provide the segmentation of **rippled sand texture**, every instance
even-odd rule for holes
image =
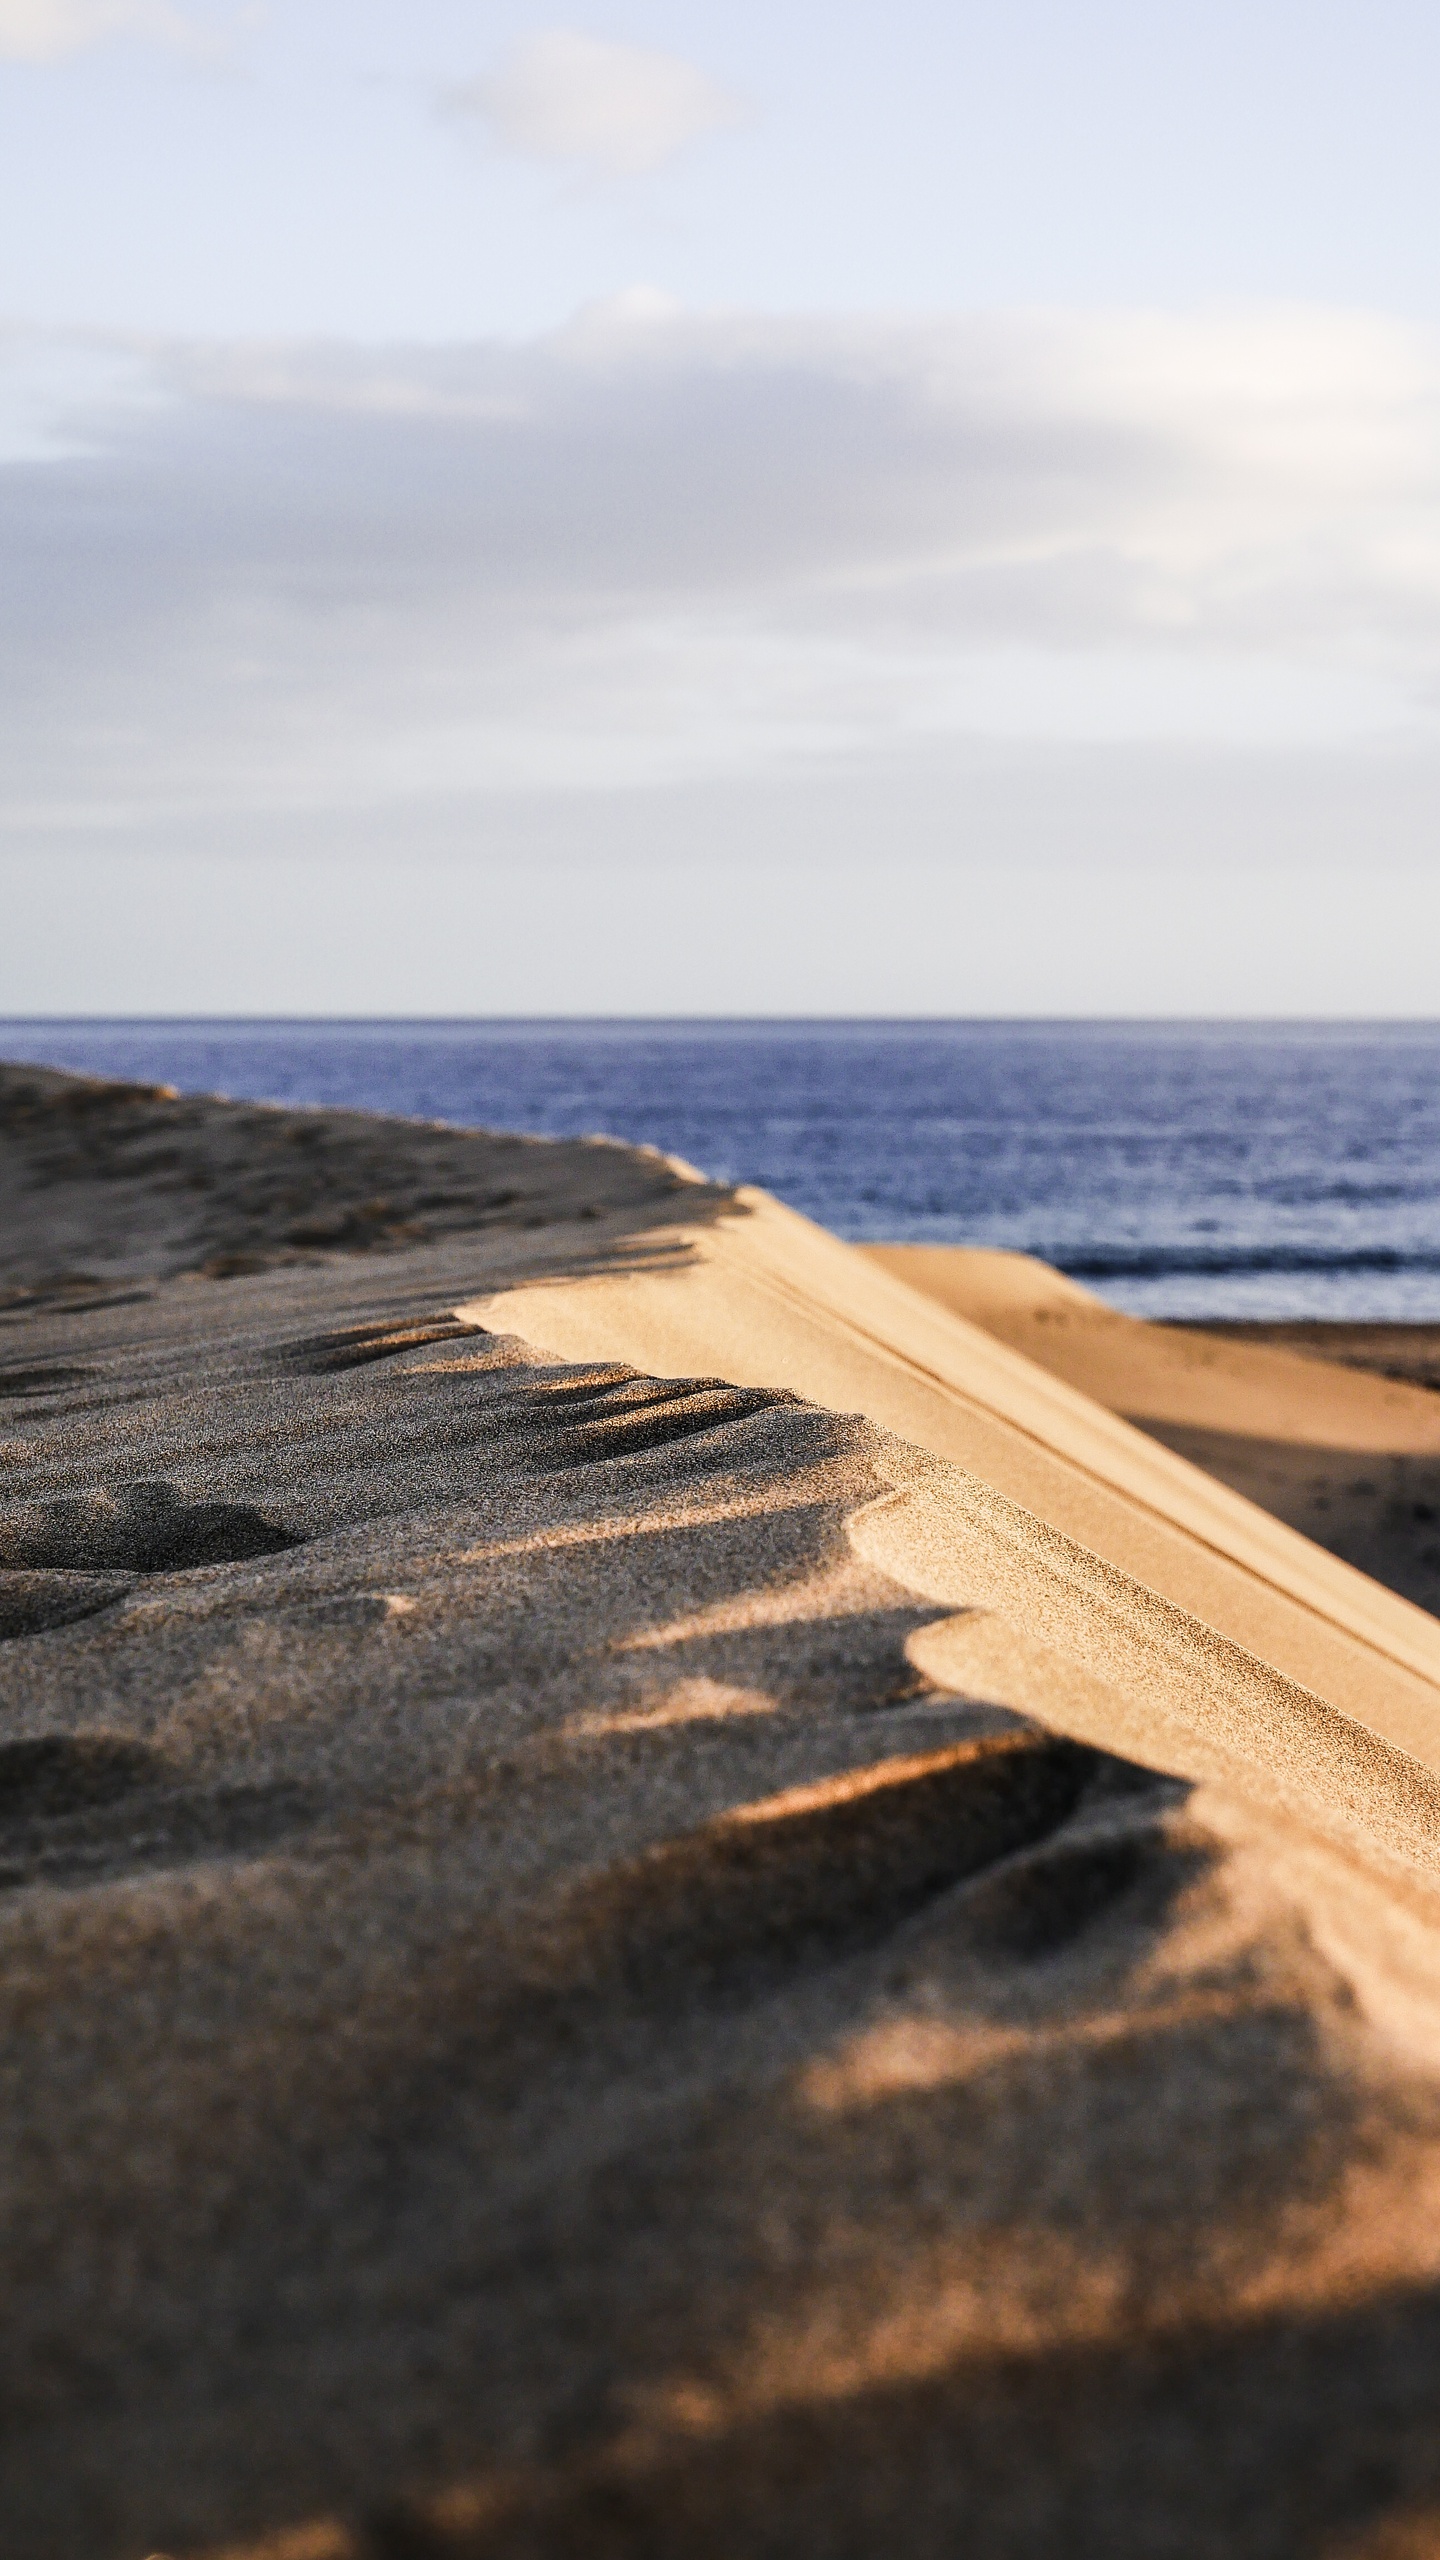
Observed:
[[[240,2552],[303,2560],[935,2555],[1400,2555],[1440,2547],[1439,1628],[1083,1398],[762,1196],[716,1193],[652,1156],[81,1089],[14,1070],[5,1083],[8,1304],[0,1324],[0,1913],[6,2102],[0,2507],[13,2560]],[[336,1231],[303,1236],[309,1179]]]

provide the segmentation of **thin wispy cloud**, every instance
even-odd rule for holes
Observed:
[[[113,38],[131,38],[195,57],[211,55],[218,48],[214,33],[164,0],[0,0],[0,60],[48,64],[71,57]]]
[[[516,45],[493,71],[446,91],[442,102],[448,112],[477,119],[495,144],[511,153],[575,167],[608,179],[643,175],[661,167],[697,138],[741,119],[741,102],[697,66],[668,52],[605,40],[560,28],[536,35]]]
[[[677,786],[718,775],[841,774],[875,760],[917,770],[954,741],[1118,739],[1303,747],[1431,734],[1440,706],[1440,342],[1429,331],[1340,313],[997,315],[919,323],[687,317],[631,297],[532,344],[375,350],[291,344],[130,348],[123,403],[91,369],[66,384],[49,459],[39,431],[0,476],[0,571],[10,603],[0,682],[10,829],[131,829],[153,819]]]

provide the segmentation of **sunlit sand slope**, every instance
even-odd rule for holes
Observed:
[[[1432,1764],[1440,1767],[1440,1624],[1328,1554],[1046,1370],[763,1194],[740,1194],[747,1214],[695,1233],[685,1267],[601,1276],[578,1289],[549,1281],[475,1310],[567,1357],[615,1356],[676,1376],[710,1366],[738,1383],[785,1387],[839,1410],[856,1410],[918,1445],[956,1461],[1018,1504]],[[1376,1383],[1344,1373],[1361,1394]]]
[[[1207,1331],[1149,1324],[1116,1311],[1048,1266],[1021,1254],[932,1247],[871,1247],[866,1256],[963,1319],[971,1321],[1214,1475],[1330,1551],[1433,1612],[1440,1612],[1440,1395],[1398,1373],[1427,1378],[1435,1362],[1431,1328],[1306,1326]]]

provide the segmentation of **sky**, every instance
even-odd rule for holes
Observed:
[[[1217,0],[753,5],[458,6],[458,0],[0,0],[0,1012],[1167,1014],[1436,1014],[1440,998],[1440,15],[1414,0]]]

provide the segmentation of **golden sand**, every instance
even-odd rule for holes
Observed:
[[[0,1845],[7,2075],[1,2503],[7,2560],[265,2553],[272,2560],[711,2560],[1066,2555],[1361,2560],[1440,2549],[1440,1625],[1154,1435],[1229,1424],[1105,1398],[758,1194],[726,1194],[645,1153],[187,1101],[10,1069],[2,1079]]]

